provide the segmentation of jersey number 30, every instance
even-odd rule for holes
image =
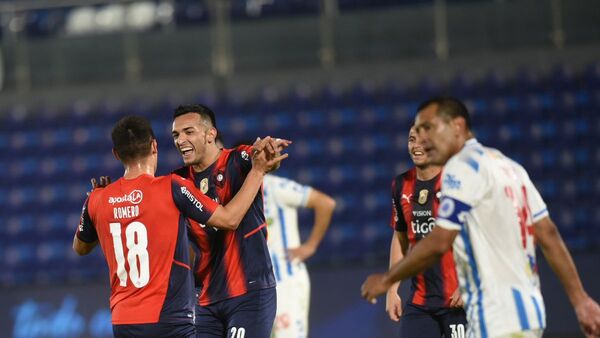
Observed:
[[[142,223],[136,221],[131,223],[126,227],[125,234],[128,251],[127,259],[129,267],[129,277],[136,288],[141,288],[148,284],[149,280],[149,257],[147,249],[148,242],[146,226]],[[125,260],[123,246],[121,238],[121,223],[110,223],[110,231],[112,235],[117,265],[117,275],[120,281],[120,286],[127,287],[127,277],[128,273],[125,267]]]

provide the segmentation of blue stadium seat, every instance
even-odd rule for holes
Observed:
[[[600,162],[600,124],[597,117],[600,110],[600,63],[595,63],[578,74],[562,64],[547,74],[526,68],[510,76],[498,71],[487,73],[481,81],[460,73],[448,84],[423,79],[413,86],[391,81],[378,87],[368,82],[358,82],[344,89],[332,83],[316,89],[299,83],[291,89],[266,88],[254,98],[244,99],[237,93],[221,99],[204,94],[200,99],[219,112],[219,131],[224,135],[226,145],[231,146],[238,138],[271,135],[290,138],[295,142],[289,150],[290,156],[278,173],[332,194],[338,202],[333,225],[315,259],[319,262],[343,262],[354,259],[375,259],[387,255],[387,248],[380,243],[389,243],[390,183],[392,177],[412,166],[406,150],[407,133],[422,97],[443,91],[459,94],[472,112],[476,137],[485,144],[495,147],[525,166],[547,203],[568,244],[574,249],[600,248],[600,212],[594,203],[600,199],[600,179],[596,178]],[[180,100],[174,97],[165,97],[156,105],[136,98],[126,103],[109,99],[97,106],[85,101],[74,102],[71,108],[58,112],[47,109],[35,115],[23,107],[15,106],[0,118],[0,215],[7,225],[0,228],[0,285],[63,280],[86,281],[106,273],[106,265],[100,251],[81,259],[71,252],[70,243],[91,177],[102,175],[117,177],[122,173],[122,166],[110,153],[110,131],[113,123],[126,111],[151,116],[159,143],[160,160],[159,173],[166,173],[181,165],[181,157],[174,148],[170,136],[171,112]],[[25,155],[13,156],[15,149]]]

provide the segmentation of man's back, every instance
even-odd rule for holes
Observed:
[[[299,184],[291,180],[270,174],[265,176],[263,187],[263,197],[265,201],[265,216],[267,219],[269,234],[268,241],[268,245],[274,267],[275,275],[278,283],[283,280],[294,275],[298,269],[305,269],[303,262],[292,263],[288,258],[288,249],[299,247],[301,243],[298,225],[298,208],[306,206],[310,188]]]
[[[460,231],[454,243],[454,254],[471,330],[479,336],[496,335],[545,327],[545,315],[537,271],[533,233],[533,223],[547,215],[546,206],[523,168],[494,149],[484,147],[473,139],[468,141],[463,149],[449,160],[444,170],[442,182],[442,200],[438,214],[438,225],[444,228]]]
[[[192,281],[188,264],[189,258],[186,217],[181,216],[174,198],[187,198],[191,199],[189,192],[186,196],[185,186],[193,187],[190,182],[168,176],[156,178],[149,175],[143,175],[131,180],[121,179],[104,188],[94,190],[90,195],[84,211],[78,234],[79,237],[93,239],[95,230],[109,267],[111,291],[110,305],[112,312],[113,324],[167,323],[193,322],[193,303],[190,297]],[[213,206],[206,206],[194,199],[192,204],[205,214],[206,221],[211,216]],[[176,197],[174,192],[181,193]]]

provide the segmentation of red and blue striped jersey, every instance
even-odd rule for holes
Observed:
[[[192,276],[189,265],[189,244],[187,228],[189,217],[201,222],[206,222],[212,215],[218,206],[216,202],[201,194],[191,181],[175,175],[156,177],[148,175],[142,175],[134,179],[120,179],[104,188],[94,189],[85,202],[76,235],[82,241],[88,243],[99,241],[108,265],[111,288],[110,305],[113,324],[188,323],[192,323],[194,306],[190,296],[192,289]]]
[[[208,226],[190,226],[190,235],[196,254],[194,269],[196,287],[200,287],[199,304],[205,306],[226,299],[243,295],[249,291],[272,287],[276,285],[266,239],[267,229],[263,206],[262,190],[255,198],[247,213],[243,218],[237,230],[232,231],[218,230]],[[216,162],[202,172],[195,172],[189,166],[178,169],[174,172],[183,177],[192,178],[201,191],[220,204],[226,205],[239,190],[252,166],[250,156],[252,147],[243,145],[235,149],[223,149]]]
[[[391,225],[396,231],[408,233],[409,247],[414,246],[417,242],[428,235],[433,229],[438,208],[441,183],[441,173],[429,181],[419,181],[416,176],[416,169],[412,168],[403,174],[396,176],[392,182],[392,191],[393,207]],[[448,307],[451,296],[458,286],[452,249],[443,255],[438,263],[424,272],[412,278],[409,302],[416,305],[426,306],[431,308]]]

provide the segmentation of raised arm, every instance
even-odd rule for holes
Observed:
[[[436,263],[443,254],[451,248],[458,231],[454,230],[449,230],[436,226],[430,234],[413,247],[409,254],[391,268],[388,272],[369,276],[361,288],[361,295],[367,300],[373,303],[376,301],[376,297],[386,292],[395,282],[400,281],[424,271]]]
[[[252,162],[252,167],[248,173],[241,188],[227,205],[222,206],[217,204],[209,198],[201,193],[189,182],[184,182],[180,178],[176,178],[180,184],[186,185],[186,190],[184,194],[180,194],[175,186],[174,193],[174,197],[179,209],[183,211],[185,215],[200,223],[224,230],[236,230],[255,198],[262,184],[263,178],[266,172],[286,158],[289,154],[285,154],[276,156],[273,151],[265,150],[266,144],[271,143],[276,144],[270,146],[280,150],[288,146],[289,142],[284,140],[275,141],[268,137],[257,142],[253,147]],[[200,208],[194,206],[197,201],[199,204]]]
[[[290,141],[282,140],[275,140],[269,137],[259,140],[253,145],[252,158],[252,168],[247,175],[241,188],[227,205],[219,206],[207,223],[212,226],[228,230],[235,230],[238,226],[252,203],[261,186],[265,174],[269,172],[288,156],[288,154],[280,155],[280,151],[288,146]]]

